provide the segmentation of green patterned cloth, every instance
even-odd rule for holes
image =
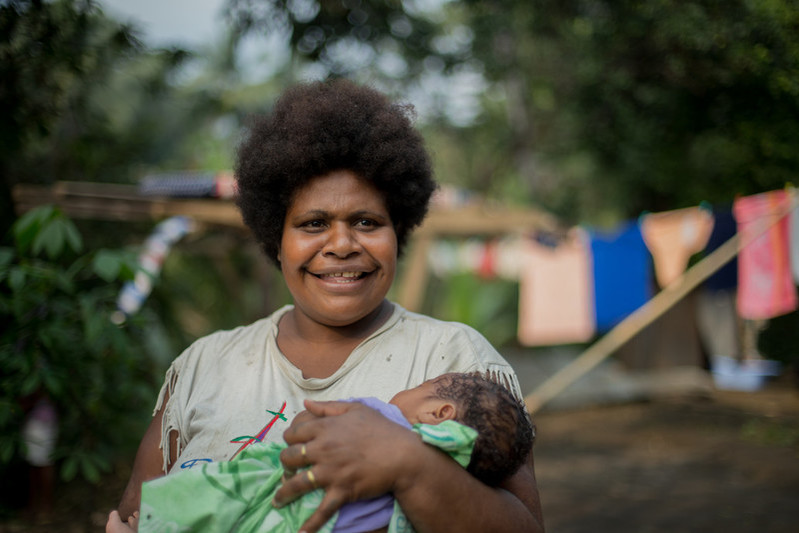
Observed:
[[[233,461],[206,463],[201,466],[143,483],[139,529],[140,533],[161,532],[256,532],[295,533],[319,506],[324,495],[320,488],[281,508],[272,507],[272,498],[280,486],[283,469],[278,456],[286,444],[260,443],[247,447]],[[477,434],[474,429],[449,420],[437,425],[416,424],[411,429],[422,437],[423,442],[443,450],[464,467],[468,465]],[[414,531],[395,500],[394,510],[389,527],[389,533],[408,533]],[[337,517],[336,513],[320,531],[332,532]]]

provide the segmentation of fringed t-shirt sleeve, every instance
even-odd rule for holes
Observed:
[[[178,417],[178,411],[175,407],[175,387],[179,376],[177,368],[182,359],[177,359],[172,363],[168,369],[154,409],[153,416],[160,410],[164,410],[161,423],[161,434],[159,447],[162,452],[162,469],[165,474],[168,472],[169,460],[173,450],[170,449],[170,440],[169,436],[172,431],[176,432],[178,436],[174,457],[179,456],[181,451],[181,435]]]

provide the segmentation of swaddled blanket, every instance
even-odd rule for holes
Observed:
[[[280,452],[287,445],[270,442],[250,445],[231,461],[209,463],[144,483],[140,511],[139,533],[188,531],[195,532],[256,532],[295,533],[319,506],[324,496],[323,489],[315,490],[281,508],[272,507],[272,498],[279,487],[284,471],[279,459]],[[389,525],[389,533],[407,533],[413,530],[396,501],[389,494],[378,498],[344,506],[320,531],[337,532],[368,531]],[[437,425],[416,424],[412,428],[396,407],[372,398],[354,400],[374,408],[392,420],[419,434],[424,442],[445,451],[463,467],[468,466],[477,433],[474,429],[450,420]]]

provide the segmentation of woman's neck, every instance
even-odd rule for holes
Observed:
[[[345,326],[331,326],[318,322],[295,308],[283,315],[278,325],[277,344],[283,354],[298,368],[302,371],[304,377],[327,377],[332,374],[342,365],[354,348],[385,323],[392,314],[393,305],[384,299],[377,308],[356,322]]]
[[[354,323],[342,326],[331,325],[320,322],[295,307],[283,316],[278,328],[291,336],[307,342],[323,344],[341,342],[349,342],[354,339],[363,340],[385,323],[393,311],[393,306],[389,301],[384,299],[375,309]]]

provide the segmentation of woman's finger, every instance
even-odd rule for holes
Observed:
[[[288,478],[292,477],[297,470],[311,464],[310,460],[307,453],[307,442],[311,440],[317,430],[313,423],[320,418],[307,411],[303,411],[294,417],[290,426],[284,433],[284,439],[289,446],[282,450],[279,458],[285,470],[284,476]]]
[[[296,444],[289,445],[281,451],[279,457],[286,473],[286,477],[291,477],[299,469],[311,466],[314,462],[312,458],[312,452],[307,451],[313,446],[312,440],[309,442],[303,442]]]
[[[293,417],[291,424],[292,425],[305,423],[305,422],[319,418],[319,415],[317,415],[312,412],[307,410],[303,410]]]
[[[106,526],[106,533],[128,533],[136,531],[130,527],[126,523],[122,522],[121,518],[118,512],[115,510],[110,513]]]
[[[306,521],[300,528],[300,533],[315,533],[326,524],[341,507],[347,502],[339,496],[337,490],[334,489],[327,491],[322,501],[317,509]]]
[[[316,434],[329,424],[336,423],[333,417],[343,415],[355,410],[369,409],[361,404],[352,402],[339,402],[335,401],[325,402],[318,402],[310,400],[303,401],[307,409],[297,415],[283,435],[285,441],[289,444],[306,442],[314,438]]]
[[[288,428],[284,431],[283,436],[284,440],[289,444],[301,443],[312,439],[318,430],[318,424],[325,419],[306,410],[299,413],[295,416]]]
[[[285,478],[281,486],[275,493],[272,504],[276,507],[282,507],[292,502],[303,495],[319,488],[323,488],[322,481],[319,477],[319,469],[308,468],[304,470],[296,472],[293,476]]]
[[[318,417],[333,416],[341,415],[354,408],[357,408],[360,404],[352,402],[330,401],[317,401],[306,399],[303,404],[308,412]]]

